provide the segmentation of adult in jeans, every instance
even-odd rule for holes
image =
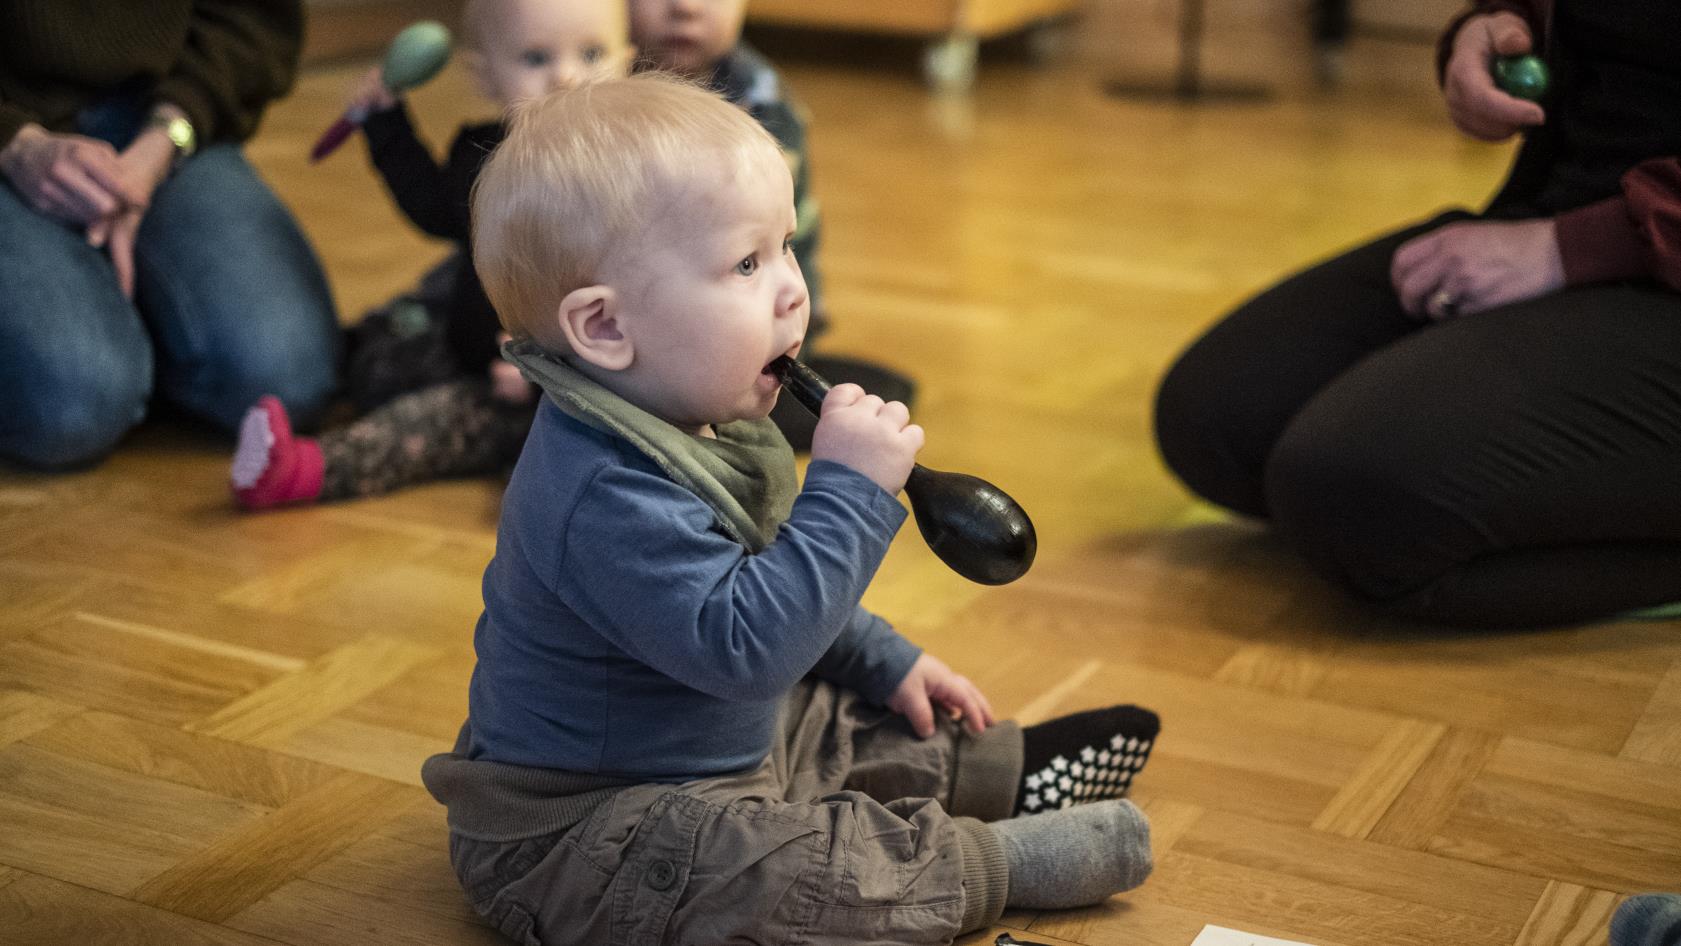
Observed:
[[[319,263],[297,225],[244,159],[239,144],[252,134],[267,104],[291,87],[301,46],[303,15],[300,0],[257,0],[64,3],[53,0],[18,0],[0,5],[0,315],[0,457],[35,468],[66,468],[98,461],[142,418],[155,390],[186,410],[231,431],[248,403],[266,392],[277,392],[294,412],[307,417],[321,408],[333,389],[337,334],[331,301]]]
[[[1522,132],[1526,138],[1507,183],[1484,212],[1454,211],[1386,236],[1289,278],[1214,325],[1170,370],[1157,397],[1157,435],[1167,464],[1200,496],[1244,514],[1266,518],[1324,575],[1356,596],[1400,615],[1448,624],[1521,626],[1576,622],[1681,599],[1681,160],[1681,6],[1665,0],[1479,2],[1446,30],[1437,57],[1451,118],[1463,132],[1492,142]],[[1554,88],[1539,106],[1500,93],[1489,79],[1492,58],[1533,50],[1549,63]]]

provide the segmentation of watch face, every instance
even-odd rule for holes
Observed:
[[[183,118],[173,118],[167,123],[166,130],[168,136],[177,149],[185,154],[191,154],[195,146],[195,140],[194,129],[189,121]]]

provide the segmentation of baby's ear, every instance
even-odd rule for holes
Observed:
[[[618,299],[612,288],[604,285],[593,285],[571,291],[561,302],[558,315],[561,330],[573,354],[587,363],[604,370],[619,371],[629,367],[634,359],[633,343],[621,329]]]

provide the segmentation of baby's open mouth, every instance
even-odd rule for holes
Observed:
[[[761,374],[770,375],[780,381],[785,377],[788,362],[792,361],[801,347],[801,343],[796,343],[783,353],[765,365],[761,370]]]

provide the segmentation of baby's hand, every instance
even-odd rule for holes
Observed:
[[[843,464],[863,474],[889,493],[896,495],[904,486],[916,457],[924,442],[924,432],[920,426],[909,423],[908,407],[899,402],[883,402],[879,397],[868,395],[857,385],[848,383],[833,387],[824,400],[819,421],[814,431],[811,455],[813,460],[829,460]]]
[[[887,702],[888,708],[906,717],[919,737],[928,738],[935,733],[934,704],[941,706],[955,719],[961,720],[970,733],[978,734],[995,721],[989,702],[972,682],[953,671],[939,659],[923,653]]]
[[[373,66],[357,84],[346,104],[346,111],[359,121],[376,112],[385,111],[395,107],[397,103],[396,97],[386,86],[383,80],[381,66]]]
[[[533,387],[523,376],[518,367],[507,361],[499,359],[492,363],[489,370],[491,379],[493,396],[500,401],[511,404],[522,405],[529,403],[534,393]]]

